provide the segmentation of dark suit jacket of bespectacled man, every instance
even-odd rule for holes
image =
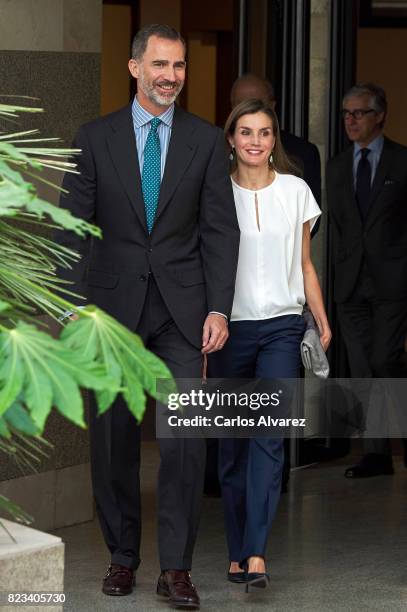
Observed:
[[[179,33],[167,26],[146,26],[135,37],[129,67],[131,75],[137,80],[138,92],[132,104],[82,126],[73,144],[83,152],[78,158],[80,175],[66,174],[63,187],[69,192],[61,198],[61,205],[77,216],[96,223],[103,231],[103,240],[83,240],[68,231],[59,236],[59,242],[80,252],[82,258],[72,271],[61,271],[61,275],[74,283],[72,289],[105,310],[142,337],[147,347],[164,360],[176,378],[201,378],[204,354],[218,350],[228,340],[227,322],[232,306],[240,235],[234,206],[223,131],[174,104],[183,86],[186,72],[185,44]],[[102,589],[108,594],[126,594],[131,591],[133,572],[138,567],[141,524],[139,478],[139,428],[121,398],[105,416],[95,419],[95,405],[91,408],[91,453],[93,485],[97,511],[105,540],[111,554],[111,565]],[[199,519],[205,464],[205,440],[159,439],[161,462],[158,479],[158,541],[161,570],[182,570],[180,585],[187,589]],[[161,118],[157,131],[160,143],[160,183],[158,203],[151,232],[147,229],[145,203],[143,198],[144,152],[153,117]],[[168,571],[161,583],[161,591],[171,588],[174,576]]]
[[[382,378],[406,378],[407,372],[404,345],[407,327],[407,147],[388,139],[383,133],[387,109],[386,95],[383,89],[371,83],[363,83],[354,86],[344,95],[342,112],[346,134],[353,145],[329,161],[326,174],[327,198],[329,217],[333,232],[334,292],[341,332],[346,346],[351,376],[359,379]],[[357,464],[347,469],[344,476],[358,478],[393,473],[390,440],[381,438],[377,423],[381,424],[382,431],[387,432],[386,412],[390,404],[371,405],[366,401],[365,406],[369,406],[367,424],[376,423],[370,438],[368,426],[364,443],[364,456]],[[399,415],[405,412],[405,402],[401,408]]]

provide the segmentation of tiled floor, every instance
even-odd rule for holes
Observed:
[[[222,513],[220,499],[204,499],[199,540],[196,549],[193,571],[193,578],[201,597],[201,610],[209,612],[270,612],[304,612],[308,611],[335,612],[407,612],[407,469],[397,460],[395,475],[378,477],[361,481],[346,480],[343,476],[344,465],[328,463],[292,472],[288,494],[283,495],[270,539],[269,554],[269,567],[272,577],[271,588],[263,592],[244,593],[244,585],[232,585],[225,580],[227,566]],[[167,610],[167,604],[155,599],[155,585],[159,570],[156,553],[154,508],[157,456],[152,443],[144,443],[142,476],[144,521],[141,566],[137,574],[137,587],[131,596],[116,598],[104,596],[100,591],[101,581],[108,562],[108,556],[96,521],[56,531],[66,543],[66,588],[67,600],[63,610],[71,612],[142,612]]]

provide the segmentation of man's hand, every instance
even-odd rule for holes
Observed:
[[[212,313],[208,315],[203,326],[202,347],[202,354],[208,354],[222,349],[229,335],[227,324],[227,320],[221,315]]]
[[[67,319],[70,321],[74,321],[79,319],[79,315],[75,312],[71,311],[66,311],[58,320],[61,322],[63,322],[67,320]],[[84,306],[79,306],[78,309],[81,310],[86,307]]]

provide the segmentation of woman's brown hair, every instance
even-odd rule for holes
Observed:
[[[238,120],[243,116],[249,114],[254,114],[260,112],[264,113],[271,119],[273,132],[275,139],[275,145],[272,153],[273,161],[270,167],[282,174],[291,174],[302,177],[302,173],[295,163],[293,163],[286,153],[282,145],[280,135],[280,130],[277,115],[271,106],[259,99],[248,99],[238,104],[231,112],[226,122],[224,130],[226,139],[234,134]],[[236,167],[236,159],[232,162]]]

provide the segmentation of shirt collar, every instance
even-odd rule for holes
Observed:
[[[141,106],[137,99],[137,96],[135,96],[132,105],[132,115],[135,128],[139,128],[148,123],[156,116],[153,115]],[[161,114],[157,117],[167,126],[171,128],[173,120],[174,112],[174,104],[172,104]]]
[[[369,148],[370,152],[376,154],[380,155],[383,148],[384,138],[383,134],[379,134],[372,142],[370,142],[367,148]],[[354,158],[356,158],[360,152],[362,148],[359,144],[355,142],[354,145]]]

